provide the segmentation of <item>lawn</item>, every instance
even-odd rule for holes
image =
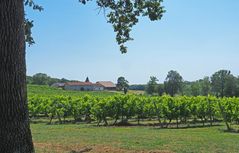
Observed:
[[[236,153],[239,149],[239,134],[223,132],[221,129],[225,129],[223,125],[214,127],[178,129],[160,129],[156,127],[144,126],[122,127],[96,127],[95,124],[74,124],[52,125],[48,125],[45,123],[39,123],[35,124],[31,124],[32,133],[35,146],[37,153],[55,153],[67,153],[74,152],[74,153],[87,151],[92,152],[101,152],[118,153],[116,152],[125,153],[137,152],[166,153],[176,152],[179,153]]]

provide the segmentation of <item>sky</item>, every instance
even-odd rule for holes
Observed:
[[[92,82],[109,80],[110,81],[116,82],[118,77],[123,76],[128,80],[130,84],[146,84],[151,76],[156,76],[160,83],[164,81],[169,70],[177,70],[185,80],[191,81],[203,78],[205,76],[210,76],[215,72],[221,69],[226,69],[231,70],[232,74],[239,76],[239,0],[164,0],[163,5],[167,10],[161,21],[151,22],[147,17],[141,17],[139,23],[132,29],[132,36],[134,40],[127,43],[128,49],[128,54],[121,54],[118,46],[115,40],[115,34],[112,28],[112,25],[108,23],[102,12],[100,14],[94,1],[90,2],[86,5],[79,4],[77,0],[73,1],[65,0],[36,0],[36,2],[44,7],[44,12],[39,12],[26,9],[27,18],[34,20],[33,36],[35,40],[36,44],[27,48],[26,61],[27,59],[27,75],[33,75],[38,72],[45,73],[52,77],[63,78],[84,81],[87,75]]]

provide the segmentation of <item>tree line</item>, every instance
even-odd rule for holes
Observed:
[[[49,85],[49,86],[55,83],[64,83],[74,81],[76,80],[69,80],[64,78],[58,79],[60,78],[53,78],[44,73],[37,73],[32,76],[27,76],[26,79],[27,84],[43,85]]]
[[[184,81],[182,76],[176,71],[170,70],[172,71],[169,71],[165,80],[164,83],[158,84],[158,80],[155,76],[151,76],[150,79],[145,88],[146,93],[150,95],[159,95],[168,94],[172,96],[179,95],[196,96],[203,95],[201,96],[213,95],[217,97],[228,97],[239,96],[239,77],[234,76],[229,70],[220,70],[216,72],[210,77],[205,77],[202,79],[191,82],[187,81]]]

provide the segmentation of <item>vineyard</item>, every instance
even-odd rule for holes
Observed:
[[[206,124],[209,125],[213,125],[214,123],[224,121],[228,129],[231,129],[231,124],[239,124],[239,98],[217,98],[213,96],[203,97],[204,96],[192,97],[181,96],[175,97],[171,97],[167,95],[155,97],[135,95],[123,95],[117,94],[110,96],[98,96],[88,95],[75,97],[67,96],[45,96],[33,95],[28,98],[30,118],[43,117],[48,117],[51,124],[53,119],[57,119],[59,123],[63,123],[69,118],[76,122],[84,122],[88,123],[96,120],[97,125],[113,125],[126,124],[130,120],[135,120],[139,125],[142,120],[155,120],[159,126],[163,128],[167,128],[170,125],[174,124],[177,128],[181,125],[187,125],[199,123],[203,126]]]
[[[238,152],[239,147],[238,144],[239,137],[238,133],[233,133],[223,132],[226,126],[234,131],[238,130],[239,114],[239,98],[217,98],[213,96],[209,96],[205,97],[201,96],[195,97],[182,96],[172,97],[167,95],[159,96],[151,96],[131,94],[124,95],[118,92],[107,92],[67,91],[60,89],[43,86],[30,85],[28,88],[28,101],[31,124],[31,128],[36,152],[57,152],[61,153],[66,152],[79,152],[85,149],[93,149],[89,152],[119,152],[123,153],[144,152],[177,152],[181,153],[192,152],[203,152],[207,153],[216,152]]]

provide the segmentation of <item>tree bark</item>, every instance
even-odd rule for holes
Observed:
[[[0,0],[0,153],[30,153],[34,152],[31,133],[30,129],[28,111],[27,107],[26,76],[25,49],[24,26],[24,7],[23,0]]]

